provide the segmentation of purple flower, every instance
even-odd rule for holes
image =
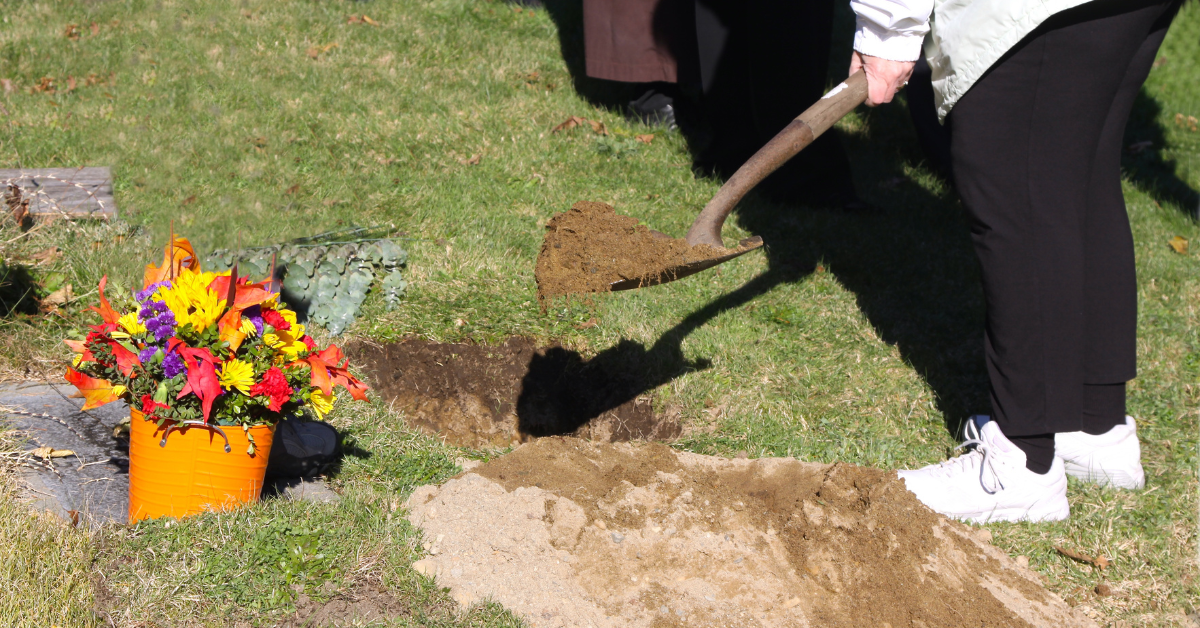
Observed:
[[[164,357],[163,364],[164,374],[167,379],[172,378],[186,371],[186,366],[181,356],[174,352],[170,352]]]
[[[263,334],[263,327],[264,323],[260,305],[255,305],[244,310],[242,315],[253,323],[259,335]]]
[[[135,297],[139,303],[144,303],[149,298],[156,293],[157,290],[161,287],[165,287],[169,288],[172,285],[170,281],[163,281],[152,284],[136,294]]]
[[[149,346],[144,349],[140,351],[138,355],[139,359],[142,363],[146,363],[151,361],[154,357],[158,350],[158,347]]]

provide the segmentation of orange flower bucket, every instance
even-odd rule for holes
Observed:
[[[130,408],[131,422],[129,478],[129,523],[162,516],[183,517],[209,511],[227,510],[259,500],[273,438],[274,426],[256,426],[248,430],[255,440],[255,454],[246,454],[250,441],[240,426],[177,425],[169,422],[160,427],[153,421],[146,420],[142,411]]]

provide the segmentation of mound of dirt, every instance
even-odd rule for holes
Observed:
[[[683,264],[721,256],[725,251],[706,245],[691,246],[684,239],[674,239],[648,229],[634,218],[616,214],[612,206],[598,202],[578,202],[567,212],[555,215],[546,225],[546,234],[536,262],[535,271],[539,301],[545,304],[548,299],[569,294],[608,291],[612,283],[625,280],[643,280],[661,275],[667,269]]]
[[[413,338],[390,344],[353,343],[345,348],[352,361],[364,370],[376,392],[396,405],[412,425],[457,445],[476,448],[503,447],[539,436],[568,434],[597,441],[659,440],[676,438],[682,430],[676,417],[655,413],[643,382],[634,380],[619,364],[588,364],[577,354],[558,347],[539,347],[528,338],[512,337],[500,346],[437,343]]]
[[[659,444],[596,444],[568,438],[543,438],[443,484],[418,488],[407,502],[410,521],[423,529],[430,556],[413,564],[416,570],[434,576],[463,605],[489,597],[522,615],[532,626],[652,627],[687,626],[877,626],[933,628],[943,626],[1094,626],[1039,583],[1038,576],[980,538],[980,533],[927,510],[891,472],[844,464],[822,465],[787,459],[731,460],[678,452]]]

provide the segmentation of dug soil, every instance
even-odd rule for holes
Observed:
[[[569,434],[597,441],[670,440],[681,433],[677,415],[655,412],[644,383],[631,374],[636,369],[614,362],[589,362],[574,352],[558,346],[540,347],[528,338],[514,337],[499,346],[437,343],[414,338],[391,344],[353,343],[345,348],[352,361],[364,370],[375,392],[393,403],[411,425],[456,445],[477,448],[506,447],[534,437]]]
[[[442,485],[417,488],[407,502],[410,522],[422,528],[429,556],[413,564],[416,571],[432,576],[464,606],[490,597],[537,627],[814,626],[829,627],[1054,626],[1062,628],[1095,625],[1042,586],[1037,575],[989,544],[987,533],[943,518],[919,503],[893,472],[842,464],[812,464],[789,459],[732,460],[679,452],[660,444],[594,443],[572,438],[543,438],[521,446],[512,453],[468,471]]]
[[[674,267],[723,255],[726,251],[706,245],[691,246],[684,239],[674,239],[648,229],[634,218],[616,214],[612,206],[598,202],[578,202],[567,212],[555,215],[546,225],[546,234],[536,262],[535,273],[539,301],[544,304],[550,299],[567,294],[608,291],[614,282],[629,280],[649,281]]]

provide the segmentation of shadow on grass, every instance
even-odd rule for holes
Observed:
[[[0,262],[0,317],[6,317],[16,314],[37,315],[39,310],[39,305],[37,296],[37,283],[27,267],[17,264],[9,264]]]
[[[1122,169],[1125,176],[1139,189],[1159,203],[1172,205],[1194,220],[1200,219],[1200,193],[1177,175],[1177,164],[1172,160],[1164,159],[1159,149],[1166,147],[1168,143],[1166,131],[1161,124],[1162,105],[1142,87],[1136,99],[1125,132],[1123,144]]]
[[[707,360],[687,361],[680,350],[683,339],[720,313],[743,305],[783,284],[803,281],[820,265],[857,297],[857,303],[883,341],[896,346],[904,360],[927,381],[952,434],[963,417],[988,410],[987,381],[982,348],[983,302],[976,262],[964,216],[956,197],[950,191],[936,195],[907,178],[905,170],[920,159],[904,107],[891,107],[867,113],[868,134],[846,138],[847,147],[862,173],[872,173],[859,187],[884,211],[859,213],[813,209],[770,202],[754,194],[740,205],[733,218],[744,230],[763,236],[770,268],[741,287],[698,308],[648,347],[627,339],[587,361],[574,351],[534,358],[529,367],[531,374],[554,372],[555,386],[568,391],[607,385],[613,390],[601,403],[579,407],[562,417],[559,425],[538,424],[540,433],[568,433],[601,413],[690,371],[708,368]]]
[[[686,361],[681,352],[682,339],[723,311],[739,307],[783,284],[801,281],[822,265],[851,293],[881,340],[897,347],[902,358],[924,378],[952,436],[965,416],[991,411],[983,347],[984,305],[977,264],[960,201],[944,184],[917,185],[907,173],[924,171],[925,159],[903,96],[897,105],[864,111],[866,133],[841,136],[852,162],[859,194],[885,211],[875,213],[845,213],[773,203],[753,194],[738,207],[733,218],[747,232],[764,236],[770,270],[695,311],[648,347],[628,339],[588,360],[566,349],[532,359],[528,372],[550,382],[568,394],[595,386],[608,387],[608,394],[591,397],[600,401],[575,405],[552,425],[538,420],[538,433],[569,433],[600,414],[688,372],[708,368],[708,360]],[[581,2],[577,0],[547,0],[546,7],[557,26],[563,55],[579,94],[594,105],[613,108],[630,98],[620,84],[588,78],[584,70]],[[1157,150],[1125,153],[1122,165],[1127,178],[1157,201],[1173,204],[1195,219],[1200,215],[1200,195],[1176,174],[1176,163],[1163,159]],[[1137,99],[1126,132],[1125,146],[1147,141],[1155,148],[1166,146],[1166,132],[1160,123],[1161,105],[1143,89]],[[853,18],[847,6],[836,11],[830,77],[845,75]],[[518,405],[523,431],[527,419]],[[526,377],[531,390],[539,383]]]

